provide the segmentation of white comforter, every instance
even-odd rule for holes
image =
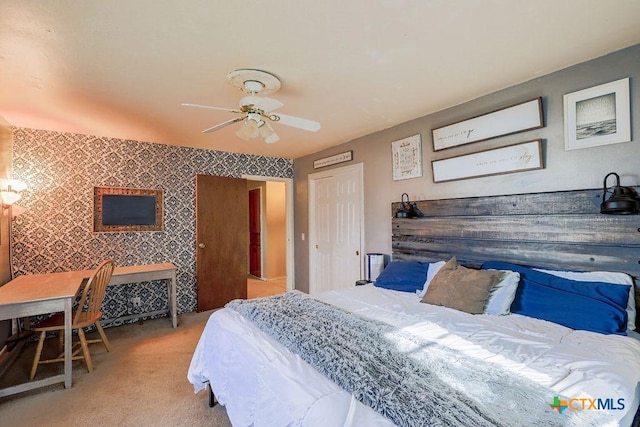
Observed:
[[[614,407],[619,407],[619,399],[623,399],[624,410],[611,410],[611,425],[630,425],[640,396],[640,339],[573,330],[553,323],[514,314],[505,316],[473,315],[451,309],[420,303],[417,295],[387,290],[368,285],[313,295],[318,299],[369,318],[381,320],[483,360],[492,362],[550,388],[549,404],[553,403],[554,394],[570,398],[590,398],[613,399]],[[224,405],[233,424],[237,426],[278,426],[293,425],[316,426],[380,426],[393,425],[386,418],[358,402],[346,392],[312,368],[233,310],[221,309],[211,315],[194,353],[187,377],[197,393],[209,382],[220,404]],[[558,417],[568,417],[572,409],[568,409]],[[573,401],[574,408],[581,401]]]

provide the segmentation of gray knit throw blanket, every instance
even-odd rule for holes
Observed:
[[[388,324],[364,318],[314,299],[300,292],[294,291],[273,297],[232,301],[226,305],[252,321],[261,329],[363,403],[387,417],[398,426],[515,426],[598,425],[596,411],[574,411],[570,414],[560,414],[550,408],[554,396],[553,392],[525,379],[509,373],[494,364],[467,356],[431,341],[424,340]]]

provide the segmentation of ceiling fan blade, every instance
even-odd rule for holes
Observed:
[[[256,108],[263,110],[265,112],[270,112],[279,108],[285,105],[281,102],[275,99],[271,98],[262,98],[261,101],[256,104]]]
[[[240,104],[241,107],[252,105],[254,109],[259,109],[266,113],[270,112],[274,110],[283,106],[284,104],[277,100],[271,98],[261,97],[253,95],[249,95],[251,96],[246,96],[241,99]]]
[[[239,117],[229,120],[226,121],[212,127],[206,129],[201,132],[203,133],[210,133],[237,122],[241,121],[244,119],[244,115],[243,117]]]
[[[192,107],[203,108],[209,109],[226,111],[236,113],[243,113],[243,111],[236,109],[225,108],[221,107],[217,107],[204,105],[187,103],[183,103],[182,106]]]
[[[319,130],[321,126],[320,123],[312,120],[281,114],[274,114],[269,117],[270,119],[279,123],[289,126],[305,130],[314,132]],[[275,116],[275,119],[271,118]]]

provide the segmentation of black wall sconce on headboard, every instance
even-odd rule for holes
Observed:
[[[605,214],[636,214],[640,212],[640,198],[633,187],[626,187],[620,186],[620,178],[617,173],[611,172],[605,176],[603,184],[603,195],[600,209],[600,213]],[[607,179],[612,175],[616,177],[616,186],[611,188],[613,190],[607,188]],[[607,197],[607,193],[611,193],[608,199]]]
[[[424,215],[417,206],[415,202],[411,204],[409,197],[407,193],[403,193],[401,197],[401,204],[396,213],[396,218],[419,218],[424,216]],[[406,197],[406,203],[405,200],[405,195]]]

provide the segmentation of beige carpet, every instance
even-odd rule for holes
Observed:
[[[207,318],[212,312],[180,314],[178,328],[173,329],[167,317],[135,324],[105,329],[113,349],[108,353],[101,344],[92,344],[91,349],[95,371],[88,373],[82,361],[73,361],[73,387],[65,390],[61,384],[0,399],[0,423],[3,427],[26,426],[231,426],[225,411],[220,405],[209,409],[206,392],[194,394],[192,386],[187,380],[186,376],[191,357]],[[26,380],[36,343],[31,343],[22,350],[19,358],[5,377],[0,382],[0,388]],[[62,364],[40,366],[37,378],[42,378],[54,371],[61,371]],[[46,345],[55,346],[55,340],[49,338]]]

